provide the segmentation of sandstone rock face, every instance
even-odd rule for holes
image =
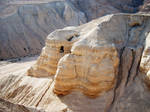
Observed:
[[[46,41],[46,47],[45,47],[35,66],[28,71],[28,75],[33,76],[38,76],[38,77],[55,75],[56,73],[55,80],[56,80],[54,92],[58,94],[66,94],[70,91],[79,89],[79,90],[83,91],[83,93],[88,95],[91,96],[95,96],[99,94],[101,92],[106,91],[112,88],[115,81],[115,78],[118,70],[119,60],[119,59],[116,47],[109,42],[106,42],[105,39],[107,36],[106,37],[101,34],[101,30],[99,29],[98,25],[94,25],[94,29],[87,34],[84,34],[85,31],[81,32],[76,29],[77,28],[72,27],[61,30],[57,30],[49,35]],[[99,25],[102,25],[101,29],[103,29],[107,26],[103,25],[104,23],[108,21],[111,17],[112,16],[107,16],[109,17],[102,18],[103,23],[99,23]],[[109,40],[107,41],[111,41],[112,37],[107,39]]]
[[[12,103],[15,103],[29,107],[39,108],[49,112],[60,112],[64,111],[69,112],[136,112],[149,112],[150,108],[150,93],[149,89],[150,85],[149,75],[149,48],[150,16],[137,14],[133,15],[125,14],[116,14],[114,15],[108,15],[92,21],[86,24],[76,27],[68,27],[54,31],[46,38],[46,45],[43,49],[41,54],[36,63],[28,70],[27,74],[20,74],[17,73],[2,75],[6,72],[0,72],[0,98],[7,100]],[[8,68],[5,65],[3,69]]]
[[[58,61],[60,60],[61,56],[62,58],[65,54],[69,53],[73,42],[71,42],[68,40],[79,35],[78,34],[76,31],[71,30],[67,30],[63,29],[65,30],[57,30],[50,34],[48,37],[46,41],[46,47],[43,48],[43,51],[41,55],[38,60],[36,65],[28,71],[29,75],[32,76],[40,76],[41,78],[41,75],[45,76],[49,76],[57,74],[56,73]],[[48,69],[51,68],[53,69]],[[61,36],[61,40],[60,38]]]
[[[117,55],[116,49],[112,46],[109,47],[111,48],[106,47],[102,47],[98,50],[99,49],[93,49],[93,51],[87,50],[87,51],[84,52],[84,50],[86,50],[86,46],[84,49],[83,45],[80,49],[80,46],[79,49],[83,51],[77,51],[79,52],[66,55],[61,59],[58,65],[55,82],[56,80],[54,92],[57,94],[63,94],[63,95],[67,94],[73,89],[82,91],[85,94],[91,96],[95,96],[104,91],[107,91],[112,88],[115,81],[115,77],[118,69],[117,70],[119,59]],[[81,54],[84,53],[86,54]]]
[[[141,56],[142,48],[145,37],[144,35],[148,32],[148,25],[141,34],[143,28],[142,23],[143,25],[146,19],[146,23],[148,18],[147,16],[137,16],[139,15],[129,16],[127,15],[123,17],[122,15],[110,15],[91,22],[87,24],[77,27],[69,27],[61,30],[57,30],[48,36],[46,42],[46,46],[43,50],[36,64],[28,71],[28,75],[33,76],[41,77],[46,76],[50,76],[55,75],[54,80],[55,81],[54,90],[55,93],[65,95],[73,91],[80,91],[89,96],[97,96],[101,93],[106,92],[114,87],[117,78],[120,71],[119,66],[119,62],[122,62],[124,67],[121,73],[127,75],[126,69],[130,70],[131,69],[132,61],[134,61],[134,56],[138,55]],[[120,55],[126,55],[129,59],[126,63],[125,60],[127,59],[120,59]],[[137,62],[136,60],[134,67],[138,66],[139,61],[141,57],[137,57]]]

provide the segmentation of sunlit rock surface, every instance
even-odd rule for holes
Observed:
[[[32,107],[50,112],[60,112],[64,111],[69,112],[149,112],[150,108],[150,95],[149,86],[150,82],[149,77],[149,46],[150,16],[137,14],[136,15],[122,14],[118,14],[114,15],[109,15],[92,21],[78,27],[69,27],[57,30],[48,35],[46,40],[46,44],[37,60],[31,67],[27,66],[24,68],[17,69],[18,72],[0,72],[0,98],[7,100],[7,101],[28,107]],[[8,69],[7,66],[2,65],[3,69],[2,71]],[[21,67],[25,63],[20,63],[17,68]]]

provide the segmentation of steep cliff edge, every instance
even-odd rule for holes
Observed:
[[[39,107],[49,112],[59,112],[63,111],[68,112],[129,112],[149,112],[150,108],[150,93],[149,89],[150,85],[149,70],[149,48],[150,16],[137,14],[133,15],[125,14],[116,14],[114,15],[108,15],[92,21],[86,24],[76,27],[68,27],[54,31],[46,38],[46,45],[43,49],[40,56],[35,64],[28,70],[27,74],[17,75],[1,75],[0,78],[0,97],[11,102],[27,106],[33,106],[39,108]]]

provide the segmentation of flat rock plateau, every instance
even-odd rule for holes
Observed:
[[[49,34],[46,39],[45,44],[39,57],[31,57],[21,58],[17,61],[13,60],[0,62],[0,111],[3,112],[150,112],[150,35],[150,15],[146,14],[111,14],[91,21],[85,24],[78,26],[71,26],[56,30]]]

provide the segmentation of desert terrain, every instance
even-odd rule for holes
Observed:
[[[150,13],[150,1],[148,0],[94,0],[1,0],[0,3],[0,112],[150,112]]]

